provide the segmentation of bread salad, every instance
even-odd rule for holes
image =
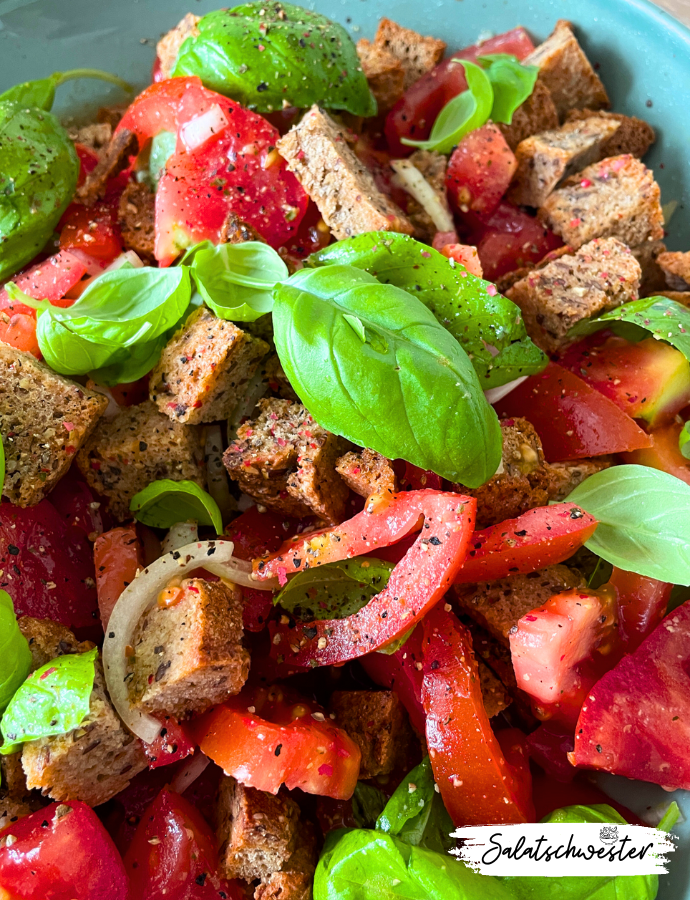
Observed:
[[[116,76],[83,68],[14,86],[0,96],[0,649],[0,897],[8,900],[375,900],[655,899],[658,875],[503,877],[478,874],[457,858],[456,827],[536,822],[642,823],[598,788],[597,773],[612,773],[673,789],[690,789],[690,253],[667,251],[664,240],[672,209],[643,160],[656,134],[644,120],[610,110],[606,88],[565,19],[540,44],[521,26],[450,53],[445,43],[383,18],[374,37],[354,44],[345,28],[314,12],[273,0],[186,17],[159,41],[151,84],[138,95]],[[56,91],[70,78],[104,78],[120,86],[123,103],[84,125],[63,125],[51,110]],[[645,823],[669,831],[681,815],[672,797],[643,813]]]

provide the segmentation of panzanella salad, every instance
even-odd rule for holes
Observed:
[[[521,26],[450,53],[444,42],[383,18],[375,35],[354,44],[345,28],[314,12],[273,0],[186,17],[159,42],[151,83],[138,95],[115,75],[81,68],[12,87],[0,96],[0,765],[0,895],[15,900],[375,900],[656,898],[657,876],[502,878],[478,875],[452,854],[456,826],[543,822],[640,823],[600,791],[592,776],[607,771],[674,790],[690,786],[690,252],[667,252],[664,240],[674,198],[664,198],[643,159],[656,134],[644,120],[610,110],[606,89],[569,22],[561,20],[541,44]],[[122,104],[69,131],[51,111],[56,91],[70,78],[101,78],[120,85]],[[671,797],[651,824],[672,828],[679,814]]]

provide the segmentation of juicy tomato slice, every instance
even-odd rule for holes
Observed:
[[[507,143],[500,129],[491,122],[465,136],[454,150],[449,160],[446,177],[446,186],[449,198],[456,209],[464,213],[471,211],[482,217],[489,217],[495,212],[517,169],[517,159]]]
[[[527,379],[495,405],[500,418],[527,416],[541,438],[545,456],[549,462],[554,462],[642,449],[651,447],[650,437],[611,401],[571,372],[551,362],[544,371]]]
[[[114,607],[121,593],[135,578],[137,573],[143,566],[143,550],[136,531],[136,527],[134,523],[126,526],[118,527],[99,535],[94,544],[94,560],[99,611],[102,625],[105,630]]]
[[[212,830],[199,812],[184,798],[164,787],[143,816],[125,856],[125,867],[130,879],[132,894],[138,900],[198,900],[216,898],[224,895],[233,900],[242,900],[243,894],[237,882],[229,882],[219,876],[215,836]]]
[[[426,717],[421,698],[423,675],[422,670],[416,666],[422,663],[422,649],[423,627],[420,623],[401,648],[392,654],[376,653],[368,654],[360,659],[360,663],[371,679],[380,686],[395,691],[406,710],[413,726],[420,734],[424,733]]]
[[[83,802],[69,801],[50,805],[9,825],[2,833],[3,840],[0,849],[0,894],[4,897],[26,900],[128,900],[129,894],[127,874],[121,858],[113,842],[94,811]],[[10,844],[7,840],[10,836],[14,839]]]
[[[666,472],[690,484],[690,461],[684,457],[680,451],[678,441],[683,425],[677,422],[672,422],[671,424],[656,430],[649,435],[650,446],[624,454],[623,458],[624,462],[649,466]]]
[[[74,301],[60,303],[65,294],[80,281],[87,271],[87,266],[78,256],[65,249],[39,263],[34,264],[22,273],[15,276],[12,280],[26,294],[36,300],[46,299],[55,305],[68,306]],[[0,310],[28,315],[35,318],[36,311],[22,304],[11,301],[6,291],[3,288],[0,292]]]
[[[445,256],[464,266],[469,273],[483,279],[483,271],[481,262],[479,258],[477,248],[472,245],[457,243],[449,243],[444,245],[440,248],[440,252]]]
[[[337,799],[348,799],[354,791],[357,781],[361,756],[359,748],[344,731],[334,726],[317,706],[283,687],[274,686],[270,689],[262,688],[249,689],[194,721],[191,726],[202,752],[242,783],[275,794],[283,783],[288,789],[299,788],[308,793],[328,796]]]
[[[527,737],[527,746],[530,757],[542,770],[559,783],[566,784],[572,782],[578,772],[567,757],[574,747],[574,736],[572,730],[551,722],[544,722]]]
[[[94,170],[98,162],[98,156],[94,150],[84,144],[76,143],[75,148],[80,164],[80,171],[78,179],[78,187],[83,184],[88,174]]]
[[[131,131],[137,136],[140,149],[150,139],[162,131],[166,131],[177,134],[178,126],[184,123],[178,121],[177,113],[185,95],[190,91],[200,114],[205,112],[211,107],[207,95],[220,96],[203,88],[201,80],[196,77],[169,79],[155,82],[145,89],[130,105],[116,128],[116,133],[124,129]],[[218,101],[223,107],[223,101]]]
[[[107,264],[111,262],[122,253],[123,245],[117,218],[117,210],[110,201],[100,201],[90,208],[78,203],[72,203],[65,212],[60,222],[60,247],[64,250],[82,250],[90,256]]]
[[[73,526],[82,532],[90,541],[94,541],[109,525],[111,520],[109,514],[103,510],[103,505],[96,501],[95,497],[76,465],[72,465],[66,473],[50,492],[50,502],[54,506],[66,525]]]
[[[508,763],[492,730],[483,705],[477,664],[469,632],[454,615],[438,607],[424,619],[424,672],[422,699],[426,714],[426,735],[433,772],[446,808],[456,826],[517,823],[533,821],[534,815],[530,799],[529,769],[524,764],[518,771]]]
[[[404,463],[404,472],[400,479],[401,486],[406,490],[420,490],[424,489],[437,490],[442,490],[442,486],[443,482],[442,478],[430,470],[424,470],[406,461]]]
[[[596,529],[597,520],[573,503],[566,502],[547,507],[540,507],[530,510],[518,517],[474,533],[467,557],[455,579],[455,583],[468,583],[495,580],[517,574],[528,573],[540,568],[558,563],[568,558],[586,542]]]
[[[161,729],[155,740],[149,744],[142,742],[144,751],[149,761],[149,769],[155,769],[178,762],[194,753],[196,746],[188,728],[170,716],[165,716],[161,721]]]
[[[0,341],[23,351],[30,353],[38,359],[43,359],[38,342],[36,332],[36,319],[28,314],[17,313],[11,316],[8,323],[0,322]]]
[[[383,647],[409,630],[438,602],[452,583],[466,555],[473,528],[476,506],[472,498],[457,494],[425,490],[396,495],[382,512],[364,512],[302,544],[304,555],[299,557],[292,549],[293,570],[330,559],[341,559],[371,551],[373,545],[391,543],[401,536],[401,525],[408,533],[423,518],[423,527],[416,541],[392,571],[387,586],[358,612],[344,619],[320,620],[309,623],[289,622],[270,623],[269,630],[272,636],[272,653],[300,665],[332,665],[362,656]],[[317,548],[324,548],[319,559],[311,554],[320,552]],[[265,565],[268,570],[275,564],[274,560]]]
[[[665,616],[673,585],[614,567],[609,582],[616,590],[618,599],[618,632],[624,648],[628,652],[632,652],[657,626]]]

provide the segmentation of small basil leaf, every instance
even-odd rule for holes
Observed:
[[[95,661],[99,651],[95,648],[89,652],[61,656],[39,668],[28,677],[13,695],[0,723],[0,728],[4,740],[0,753],[5,755],[15,752],[22,743],[40,738],[67,733],[78,726],[89,712],[95,674]]]
[[[24,681],[29,673],[32,659],[27,640],[19,629],[11,597],[6,591],[0,589],[0,714],[4,711],[17,690]]]
[[[52,108],[54,100],[56,88],[68,81],[81,78],[92,78],[108,82],[116,85],[128,92],[132,92],[131,85],[114,75],[97,69],[77,69],[64,72],[57,72],[46,78],[25,82],[14,86],[0,95],[0,102],[7,100],[16,101],[26,106],[48,111]]]
[[[144,524],[153,527],[169,529],[177,523],[192,520],[200,524],[214,527],[218,535],[223,533],[222,517],[216,501],[204,490],[192,481],[173,481],[169,479],[163,479],[153,482],[133,497],[130,503],[130,509],[136,519]]]
[[[177,138],[174,133],[166,131],[161,131],[152,138],[149,154],[149,180],[154,191],[158,189],[158,184],[165,170],[168,160],[175,150]]]
[[[352,808],[354,820],[359,828],[373,828],[377,818],[386,804],[386,798],[381,790],[360,780],[356,785],[352,798]]]
[[[683,585],[675,585],[672,589],[671,594],[666,612],[668,614],[690,599],[690,587]]]
[[[394,564],[378,559],[370,558],[338,561],[302,571],[292,578],[274,599],[274,604],[279,605],[301,621],[309,621],[334,618],[344,618],[357,612],[386,587]]]
[[[679,434],[679,449],[684,458],[690,459],[690,422],[686,422],[681,430]]]
[[[289,3],[266,3],[260,0],[207,14],[198,22],[198,35],[188,37],[181,47],[171,74],[175,76],[199,76],[207,87],[231,97],[246,107],[263,113],[282,109],[286,104],[306,109],[316,102],[327,108],[346,110],[356,116],[373,116],[376,112],[376,104],[362,70],[355,46],[346,30],[319,13],[309,11]]]
[[[480,486],[497,471],[501,452],[500,428],[495,412],[486,401],[473,367],[460,345],[417,298],[393,285],[380,283],[370,274],[354,267],[336,265],[318,269],[303,269],[275,288],[273,320],[277,352],[288,379],[307,409],[322,427],[391,458],[400,458],[469,487]],[[386,352],[362,342],[344,318],[345,314],[357,316],[365,326],[385,340]]]
[[[273,289],[276,284],[287,279],[289,273],[285,263],[276,251],[262,242],[249,241],[238,244],[228,243],[209,247],[197,245],[185,256],[195,283],[206,304],[220,318],[232,321],[252,322],[273,309]]]
[[[477,62],[486,66],[487,74],[492,85],[494,93],[494,98],[490,117],[492,121],[508,124],[512,123],[512,117],[516,110],[533,92],[539,71],[538,66],[524,65],[514,56],[507,54],[494,54],[480,57]]]
[[[405,235],[386,232],[371,232],[337,242],[309,257],[307,264],[316,267],[337,264],[354,266],[366,270],[384,284],[392,284],[407,291],[423,303],[456,339],[468,355],[484,390],[502,385],[524,375],[536,374],[546,366],[547,358],[532,342],[528,336],[518,307],[498,292],[494,285],[469,273],[461,266],[453,263],[436,250]]]
[[[658,831],[670,832],[678,822],[681,816],[680,809],[677,802],[673,801],[668,807],[657,827]]]
[[[376,829],[395,835],[399,834],[407,822],[416,817],[430,804],[435,794],[435,784],[429,757],[427,755],[402,781],[389,800],[376,823]]]
[[[596,530],[586,544],[587,548],[620,569],[675,584],[690,585],[690,485],[667,473],[641,465],[619,465],[592,475],[578,486],[568,497],[568,502],[575,503],[600,521]]]
[[[89,371],[89,375],[94,382],[108,386],[133,383],[148,374],[155,366],[160,358],[162,351],[169,339],[174,328],[152,341],[139,344],[133,347],[113,354],[109,352],[107,365]]]

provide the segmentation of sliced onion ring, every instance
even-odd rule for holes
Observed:
[[[174,793],[182,794],[205,770],[212,761],[199,750],[196,752],[181,770],[178,771],[170,784],[170,788]]]
[[[258,582],[252,576],[250,562],[237,559],[233,555],[234,544],[230,541],[214,540],[193,543],[162,556],[138,574],[122,593],[116,603],[109,620],[103,647],[103,659],[106,681],[111,700],[124,724],[136,735],[147,743],[152,743],[160,731],[160,722],[149,715],[132,707],[129,702],[126,648],[133,645],[134,634],[140,618],[157,600],[158,595],[167,587],[173,578],[181,579],[194,569],[202,568],[231,583],[262,590],[273,590],[278,588],[277,580]]]

